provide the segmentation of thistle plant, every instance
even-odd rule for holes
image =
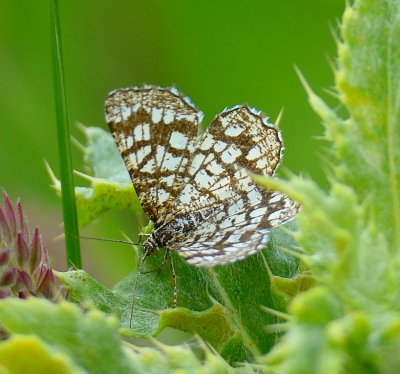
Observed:
[[[38,228],[34,229],[33,235],[30,235],[25,217],[23,213],[21,202],[19,200],[14,209],[7,194],[3,192],[3,206],[0,206],[0,298],[13,297],[24,299],[30,296],[42,297],[51,300],[55,300],[57,296],[55,281],[53,272],[48,262],[48,256]]]

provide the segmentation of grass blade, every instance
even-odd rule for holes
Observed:
[[[64,224],[68,266],[72,266],[76,268],[81,268],[81,260],[79,240],[79,235],[72,169],[69,126],[66,97],[61,39],[61,32],[59,0],[50,0],[50,16],[52,53],[53,61],[54,91],[59,154],[60,162],[62,197]]]

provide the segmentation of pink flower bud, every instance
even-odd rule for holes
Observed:
[[[7,264],[10,256],[10,250],[7,248],[4,248],[0,249],[0,266],[3,266]]]
[[[17,271],[18,277],[18,283],[28,290],[32,290],[32,283],[29,275],[24,271]]]
[[[0,239],[8,243],[10,243],[11,239],[11,232],[9,226],[5,217],[5,214],[2,208],[0,206]]]
[[[25,218],[23,214],[22,206],[20,201],[18,199],[17,203],[17,207],[15,215],[16,219],[16,222],[17,232],[23,232],[28,241],[29,239],[29,233],[27,227]]]
[[[27,261],[29,257],[29,250],[24,237],[23,233],[18,233],[17,236],[16,249],[17,261],[19,266],[24,266]]]
[[[12,206],[11,202],[8,196],[4,191],[3,194],[3,201],[4,201],[6,217],[12,236],[15,236],[16,232],[16,222],[14,210]]]
[[[30,245],[30,249],[29,266],[31,273],[34,273],[38,266],[39,266],[41,259],[41,249],[42,245],[40,236],[38,228],[36,226],[34,233],[31,244]]]
[[[3,197],[4,206],[0,206],[0,242],[4,246],[0,248],[0,299],[6,297],[14,297],[25,298],[29,296],[45,297],[56,302],[56,297],[63,297],[59,290],[59,286],[56,284],[52,270],[48,264],[48,256],[38,229],[36,227],[31,240],[27,227],[21,203],[18,200],[15,210],[12,206],[8,195],[4,192]]]
[[[15,283],[17,279],[17,270],[14,268],[9,268],[11,269],[7,269],[2,275],[0,279],[0,285],[3,287],[12,287]]]
[[[55,288],[54,275],[51,268],[44,264],[42,264],[41,267],[38,286],[37,288],[37,292],[42,294],[44,296],[49,299],[51,299],[54,297],[55,293],[54,294]]]

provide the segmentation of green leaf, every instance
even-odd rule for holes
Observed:
[[[87,145],[84,156],[85,160],[93,174],[85,177],[91,182],[91,187],[76,187],[76,196],[78,211],[79,222],[80,226],[85,226],[95,219],[101,214],[109,210],[121,210],[126,209],[141,210],[140,204],[136,195],[128,173],[118,152],[114,141],[109,133],[99,128],[87,128],[83,127],[87,140]]]
[[[84,131],[87,141],[85,149],[84,158],[86,164],[90,167],[92,176],[103,181],[114,183],[121,187],[132,185],[131,180],[121,157],[116,147],[115,142],[110,133],[100,128],[92,127],[82,127],[82,131]]]
[[[8,337],[0,342],[0,372],[13,373],[117,373],[159,374],[168,373],[190,373],[194,372],[205,373],[251,373],[255,372],[248,365],[238,369],[230,368],[224,360],[199,341],[197,348],[203,357],[201,361],[188,347],[169,347],[158,343],[156,348],[133,346],[122,340],[118,333],[118,323],[116,319],[90,307],[84,312],[75,304],[64,302],[53,304],[46,300],[31,298],[27,300],[15,299],[0,299],[0,318],[2,330],[7,332]]]
[[[2,328],[13,336],[23,335],[28,336],[34,336],[45,344],[53,354],[66,355],[70,358],[72,364],[84,370],[95,373],[108,373],[112,372],[129,373],[134,370],[134,365],[125,351],[120,337],[118,333],[118,321],[112,317],[107,317],[98,310],[90,310],[85,314],[74,304],[63,302],[57,305],[42,299],[29,298],[29,300],[9,299],[0,300],[0,319]]]
[[[75,365],[69,357],[63,353],[55,352],[35,335],[15,335],[0,344],[0,373],[24,373],[29,372],[37,374],[45,374],[52,372],[62,374],[82,374],[86,372]]]
[[[253,256],[236,264],[208,269],[197,268],[189,265],[173,252],[172,257],[177,277],[177,308],[173,308],[174,285],[170,266],[165,265],[162,271],[157,271],[163,262],[164,252],[145,260],[145,271],[152,271],[141,275],[137,283],[137,270],[124,279],[111,291],[103,287],[82,270],[56,274],[68,288],[70,297],[80,302],[91,300],[102,311],[115,313],[119,318],[126,334],[138,337],[155,336],[166,327],[171,327],[197,334],[210,343],[230,362],[246,361],[261,352],[265,352],[274,344],[276,336],[266,334],[264,327],[276,322],[276,318],[262,310],[261,305],[267,305],[274,308],[274,295],[271,291],[270,271],[289,277],[296,273],[297,261],[289,256],[285,256],[277,250],[278,245],[293,246],[291,238],[280,230],[274,230],[267,250],[257,256]],[[279,286],[275,286],[275,290],[279,290]]]

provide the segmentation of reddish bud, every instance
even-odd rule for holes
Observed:
[[[60,295],[55,283],[54,275],[51,268],[48,265],[48,256],[37,227],[31,239],[28,231],[21,203],[18,201],[14,210],[8,196],[5,192],[3,195],[3,206],[0,206],[0,243],[4,243],[0,249],[0,299],[6,297],[14,297],[25,298],[31,295],[35,296],[44,297],[55,301],[55,297]]]
[[[43,242],[44,241],[39,242],[41,243],[41,263],[44,264],[48,265],[48,256],[46,248]]]
[[[16,218],[16,222],[17,232],[23,232],[28,241],[29,239],[29,234],[26,223],[26,220],[23,214],[22,205],[20,201],[18,199],[17,203],[17,207],[15,216]]]
[[[15,283],[17,279],[17,270],[14,268],[9,268],[11,269],[7,269],[2,275],[0,279],[0,285],[3,287],[12,287]]]
[[[24,237],[23,233],[17,233],[16,252],[18,265],[22,267],[27,261],[29,257],[29,250]]]
[[[24,286],[27,290],[31,290],[32,288],[32,283],[29,275],[24,271],[19,271],[17,272],[18,276],[18,283]]]
[[[7,248],[4,248],[0,249],[0,266],[3,266],[7,264],[10,256],[10,250]]]
[[[51,268],[44,264],[42,264],[41,267],[38,285],[37,288],[37,292],[41,294],[47,298],[48,299],[53,299],[54,295],[54,288],[55,284],[54,281],[54,276]]]
[[[34,231],[34,233],[30,247],[29,266],[31,273],[34,273],[37,268],[39,265],[41,258],[41,249],[42,245],[40,236],[38,228],[36,227]]]
[[[8,196],[4,191],[3,193],[3,199],[5,207],[6,218],[11,232],[12,236],[15,236],[16,232],[16,222],[14,210],[12,206],[11,202]]]
[[[11,232],[9,226],[5,217],[5,214],[2,208],[0,206],[0,239],[1,239],[9,244],[11,240]]]

